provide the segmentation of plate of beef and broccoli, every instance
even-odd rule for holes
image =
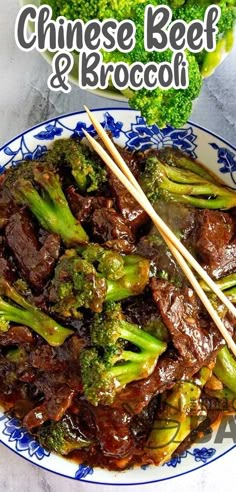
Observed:
[[[83,130],[98,138],[85,112],[67,115],[42,123],[18,136],[0,149],[0,272],[0,442],[25,459],[57,474],[93,483],[114,484],[142,484],[172,478],[210,463],[236,446],[226,429],[228,424],[233,429],[236,407],[236,361],[221,335],[147,214],[88,145]],[[147,124],[141,114],[131,109],[112,109],[94,111],[98,120],[109,134],[157,212],[232,302],[236,302],[236,244],[235,240],[236,210],[236,148],[210,132],[190,122],[180,129]],[[199,281],[229,332],[234,338],[235,320],[205,284]]]
[[[144,0],[92,0],[88,1],[66,0],[56,1],[58,0],[20,0],[21,5],[31,4],[38,6],[45,4],[51,6],[54,20],[61,15],[70,20],[82,19],[85,23],[97,18],[101,21],[112,18],[121,21],[125,19],[132,19],[136,27],[136,43],[134,49],[129,53],[121,53],[119,50],[108,52],[102,50],[103,59],[104,63],[112,63],[122,62],[130,64],[138,61],[144,63],[153,62],[157,63],[170,62],[172,58],[171,50],[160,52],[146,52],[144,46],[144,14],[146,6],[150,4],[155,6],[164,5],[171,7],[173,21],[181,19],[188,23],[196,19],[203,20],[207,9],[213,2],[221,7],[221,15],[218,25],[216,49],[212,52],[203,51],[199,53],[186,52],[189,74],[189,86],[187,90],[173,89],[166,90],[158,88],[154,90],[141,89],[135,91],[127,88],[123,91],[119,91],[110,83],[107,89],[97,89],[92,92],[104,97],[119,101],[128,102],[130,107],[141,112],[148,124],[156,123],[161,127],[171,126],[180,127],[186,123],[191,114],[194,103],[200,94],[204,83],[204,79],[211,76],[215,70],[230,52],[234,44],[236,20],[236,9],[235,0],[218,0],[214,2],[203,0],[196,2],[192,0]],[[78,53],[74,53],[74,65],[70,75],[70,80],[78,86]],[[42,53],[46,60],[51,64],[54,53],[48,51]],[[30,26],[34,31],[34,23]]]

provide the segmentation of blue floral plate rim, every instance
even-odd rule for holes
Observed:
[[[7,146],[9,145],[17,139],[30,132],[42,126],[55,121],[56,120],[77,115],[84,115],[86,110],[77,111],[66,113],[61,114],[53,118],[50,118],[42,122],[24,130],[8,141],[0,147],[0,152]],[[234,145],[229,141],[225,139],[218,134],[208,129],[202,125],[200,125],[188,119],[188,124],[193,126],[203,131],[217,139],[221,140],[225,144],[230,147],[236,152],[236,144]],[[102,107],[90,109],[91,112],[97,112],[118,111],[122,111],[126,112],[129,111],[138,114],[140,113],[136,111],[129,107],[123,107],[116,106],[112,107]]]

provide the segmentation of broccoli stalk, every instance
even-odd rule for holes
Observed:
[[[37,437],[41,445],[51,451],[54,451],[62,455],[68,455],[70,452],[84,448],[88,448],[92,444],[92,440],[88,438],[79,431],[79,426],[78,417],[74,415],[65,414],[61,420],[57,422],[48,422],[41,426],[37,434]]]
[[[53,310],[65,316],[81,317],[78,309],[82,307],[88,308],[95,312],[101,312],[105,301],[118,301],[130,296],[140,294],[148,283],[150,266],[149,261],[142,257],[137,255],[123,256],[117,252],[105,249],[97,245],[89,245],[87,248],[78,250],[82,253],[82,258],[78,256],[74,250],[69,250],[56,267],[55,273],[50,294],[50,299],[54,306]]]
[[[66,338],[73,333],[73,331],[62,326],[35,306],[30,303],[18,293],[18,291],[13,287],[10,284],[5,278],[0,278],[0,330],[6,331],[7,326],[12,322],[22,325],[26,325],[32,329],[47,341],[51,346],[58,346],[64,343]]]
[[[40,162],[32,166],[32,176],[29,175],[28,166],[21,165],[17,170],[13,169],[8,172],[5,182],[7,186],[12,185],[11,192],[17,203],[28,206],[31,211],[35,216],[43,228],[49,231],[60,235],[64,241],[66,245],[74,245],[87,242],[88,236],[79,222],[72,214],[62,189],[58,175],[52,167]],[[36,190],[35,182],[39,187],[40,191]]]
[[[140,294],[144,289],[148,282],[149,272],[149,261],[144,258],[137,255],[132,255],[124,257],[124,261],[123,274],[121,278],[117,280],[107,280],[107,286],[106,301],[119,301],[128,297]]]
[[[160,198],[188,204],[198,208],[219,209],[226,210],[236,206],[236,193],[220,184],[215,184],[207,178],[201,176],[201,172],[197,173],[197,168],[194,172],[186,168],[172,166],[162,162],[155,156],[147,158],[146,167],[142,177],[142,186],[149,199],[154,203]],[[181,162],[179,162],[175,164],[181,166]],[[201,169],[200,164],[198,169]]]
[[[233,274],[223,277],[215,282],[222,291],[224,291],[224,294],[230,298],[232,302],[236,302],[236,274]],[[212,293],[212,292],[208,285],[202,280],[201,279],[200,284],[204,291],[208,293]]]
[[[159,340],[145,332],[137,326],[124,320],[119,306],[112,303],[106,307],[105,315],[96,315],[91,327],[91,342],[93,346],[82,350],[80,357],[80,361],[84,392],[86,397],[93,405],[104,404],[111,404],[116,396],[116,393],[126,386],[130,382],[146,378],[152,373],[159,357],[166,349],[167,344]],[[127,341],[135,347],[135,352],[127,345]]]
[[[200,377],[195,381],[182,381],[176,384],[169,395],[162,401],[161,410],[157,415],[152,429],[145,446],[145,451],[147,458],[152,460],[156,465],[160,465],[168,461],[176,450],[181,442],[190,434],[193,429],[197,428],[205,416],[202,412],[200,401],[201,390],[211,374],[211,370],[204,366],[200,372]]]
[[[221,382],[230,390],[235,394],[236,392],[236,361],[233,356],[230,352],[226,346],[222,349],[221,349],[217,356],[216,363],[213,370],[214,373]]]
[[[97,155],[94,153],[86,146],[73,139],[59,139],[54,144],[47,156],[47,162],[52,163],[55,167],[55,164],[59,166],[65,164],[69,166],[80,191],[83,192],[87,191],[88,192],[96,191],[106,180],[106,171],[105,167]]]

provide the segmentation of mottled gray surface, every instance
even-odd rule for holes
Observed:
[[[70,95],[66,96],[59,94],[51,93],[47,90],[46,83],[50,70],[46,63],[39,54],[33,52],[28,54],[19,51],[14,42],[14,21],[17,11],[17,0],[0,0],[1,11],[0,18],[0,146],[21,131],[41,121],[59,114],[82,109],[82,105],[86,104],[91,108],[123,105],[99,97],[93,96],[74,87]],[[205,82],[203,90],[191,118],[195,122],[215,132],[236,145],[236,46],[232,53],[211,79]],[[95,490],[99,492],[106,491],[121,490],[117,487],[105,487],[82,484],[58,477],[42,470],[21,459],[0,444],[0,492],[69,492]],[[173,481],[138,488],[152,491],[169,492],[178,489],[184,492],[214,492],[229,491],[236,480],[235,450],[214,463],[191,474],[180,477]]]

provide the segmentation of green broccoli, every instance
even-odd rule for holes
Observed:
[[[55,18],[62,15],[71,20],[75,20],[80,18],[87,22],[96,18],[100,20],[108,18],[115,18],[118,20],[127,19],[131,17],[133,9],[136,5],[147,0],[129,0],[129,2],[122,0],[96,0],[82,1],[74,0],[70,3],[66,0],[48,0],[47,3],[53,8],[53,17]],[[40,3],[45,3],[43,0]]]
[[[169,126],[180,127],[185,124],[192,110],[193,102],[199,95],[201,90],[203,77],[209,76],[220,62],[224,51],[230,51],[233,44],[233,29],[236,19],[235,0],[220,0],[215,2],[221,7],[221,17],[218,23],[218,43],[215,51],[210,53],[204,51],[195,54],[186,52],[189,68],[189,87],[185,90],[177,90],[173,89],[165,90],[160,89],[150,90],[143,89],[135,91],[128,88],[122,92],[129,100],[130,106],[134,109],[139,110],[146,119],[148,124],[157,124],[161,127]],[[72,20],[81,18],[86,21],[96,18],[103,20],[109,18],[116,18],[117,20],[132,19],[136,26],[136,44],[132,52],[123,54],[117,51],[111,52],[103,52],[104,61],[133,63],[138,61],[143,63],[152,62],[160,63],[171,60],[171,50],[162,53],[145,51],[143,42],[144,36],[144,14],[146,6],[150,4],[149,0],[99,0],[87,2],[74,0],[70,4],[65,0],[58,1],[54,0],[49,0],[46,2],[52,6],[55,17],[61,14]],[[213,3],[209,0],[201,0],[197,3],[193,0],[152,0],[152,6],[166,5],[172,8],[173,20],[181,19],[188,23],[196,19],[203,20],[207,7]]]
[[[37,437],[41,445],[50,451],[54,451],[62,455],[68,455],[70,452],[84,448],[88,448],[92,444],[92,440],[87,438],[79,429],[79,416],[73,415],[65,414],[60,421],[56,422],[52,421],[44,424],[40,427],[37,433]]]
[[[81,192],[89,192],[96,191],[106,180],[106,170],[104,165],[99,158],[97,154],[91,151],[87,146],[80,143],[74,139],[59,139],[54,144],[50,151],[48,152],[46,160],[50,164],[61,166],[68,165],[71,169],[72,174]]]
[[[17,167],[7,170],[4,185],[8,187],[15,201],[19,204],[28,206],[39,222],[42,227],[46,230],[60,235],[66,245],[74,245],[88,242],[88,236],[79,222],[72,214],[62,189],[59,176],[56,172],[54,167],[44,162],[26,162]]]
[[[211,75],[213,71],[220,62],[224,53],[231,50],[233,46],[233,29],[236,19],[236,12],[234,0],[232,2],[223,0],[213,2],[221,7],[221,16],[218,22],[218,40],[216,50],[213,52],[207,52],[203,50],[195,55],[196,59],[197,60],[203,77],[207,77]],[[193,0],[187,0],[182,7],[178,8],[174,12],[174,18],[175,20],[179,18],[183,19],[187,23],[197,19],[203,20],[207,7],[213,3],[209,0],[203,0],[197,3]]]
[[[130,296],[138,294],[142,292],[148,282],[150,265],[148,260],[137,255],[124,256],[114,251],[106,250],[100,246],[90,244],[87,248],[79,250],[82,251],[82,257],[78,256],[74,250],[69,250],[61,260],[56,268],[50,294],[50,300],[54,305],[53,310],[67,317],[71,316],[76,317],[80,317],[81,315],[78,309],[82,307],[88,308],[95,312],[101,312],[103,307],[103,303],[109,301],[118,301]],[[97,265],[96,269],[93,263]]]
[[[124,319],[119,305],[109,302],[104,313],[95,315],[91,328],[91,339],[92,347],[83,349],[80,356],[81,372],[85,396],[93,405],[104,404],[111,404],[115,397],[116,393],[126,386],[130,382],[148,377],[153,371],[160,355],[166,350],[167,344],[159,340],[145,332],[138,326],[128,322]],[[135,351],[127,345],[127,341],[135,347]]]
[[[185,124],[192,110],[193,100],[199,96],[202,84],[202,78],[198,64],[193,54],[186,52],[188,64],[189,80],[189,87],[184,90],[179,90],[173,89],[165,90],[158,88],[151,90],[143,89],[135,91],[125,90],[124,93],[129,99],[129,105],[134,109],[141,111],[141,115],[145,117],[148,124],[153,124],[157,123],[161,128],[170,125],[176,127],[180,127]],[[137,61],[145,63],[150,62],[160,63],[165,62],[171,62],[173,54],[171,50],[167,50],[164,52],[149,52],[145,51],[143,42],[144,36],[144,17],[145,9],[149,2],[147,1],[141,5],[137,5],[133,13],[132,19],[136,26],[136,43],[135,47],[128,57],[125,55],[126,62],[130,59],[130,63]],[[170,2],[156,0],[151,3],[155,6],[165,4],[170,5]]]
[[[177,167],[161,162],[157,156],[147,157],[145,170],[142,176],[141,183],[144,191],[153,204],[160,198],[169,201],[174,201],[188,204],[198,208],[219,209],[226,210],[236,206],[236,193],[221,184],[215,184],[209,179],[202,176],[202,169],[199,164],[199,171],[195,165],[195,172],[186,168],[186,161],[183,167],[180,160],[175,163]]]
[[[92,19],[98,17],[98,12],[99,0],[82,1],[74,0],[70,2],[66,0],[47,0],[47,2],[41,0],[41,5],[46,3],[52,7],[53,13],[53,18],[55,19],[59,16],[63,16],[71,20],[75,20],[80,18],[87,22]]]
[[[200,423],[208,416],[201,406],[200,396],[202,388],[211,375],[211,371],[208,367],[203,367],[195,381],[182,381],[178,382],[166,397],[165,393],[162,397],[162,402],[155,418],[154,424],[145,446],[145,453],[148,459],[151,459],[156,465],[160,465],[168,461],[176,450],[182,441],[190,434],[192,430],[197,428]]]
[[[214,373],[217,377],[224,385],[236,395],[236,361],[232,354],[230,353],[229,349],[225,346],[218,354],[216,359],[216,363],[213,370]]]
[[[18,348],[13,348],[9,350],[8,351],[5,357],[6,357],[7,360],[18,365],[25,362],[27,359],[27,353],[24,347],[16,347]]]
[[[224,294],[229,297],[232,302],[236,302],[236,275],[235,273],[230,275],[221,278],[221,279],[217,280],[216,283],[221,290],[224,291]],[[212,294],[212,292],[208,285],[202,280],[200,280],[200,284],[204,291],[208,293]]]
[[[12,322],[22,325],[26,325],[37,333],[48,342],[51,346],[58,346],[63,344],[66,338],[72,334],[73,330],[66,328],[62,326],[38,308],[32,304],[19,294],[19,293],[10,283],[7,279],[2,276],[0,279],[0,331],[5,331],[9,327],[9,323]]]

